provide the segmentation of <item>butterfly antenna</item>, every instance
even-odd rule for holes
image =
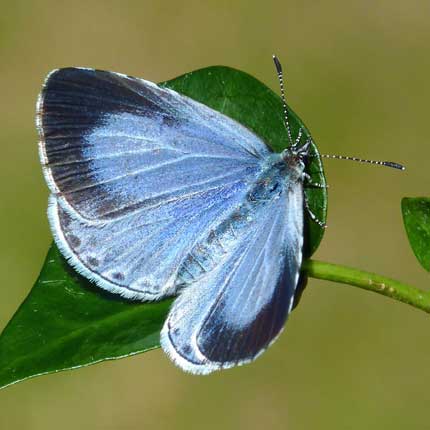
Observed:
[[[295,146],[297,145],[293,142],[290,128],[288,116],[288,111],[285,96],[284,84],[283,79],[283,73],[281,64],[279,60],[276,55],[273,55],[273,59],[276,69],[280,86],[281,98],[282,98],[284,114],[284,123],[287,130],[288,138],[291,146]]]
[[[384,166],[394,168],[400,170],[405,170],[405,166],[402,165],[398,163],[389,161],[381,161],[373,160],[361,159],[356,157],[337,155],[319,154],[323,158],[327,158],[344,160],[357,161],[355,162],[365,163]]]

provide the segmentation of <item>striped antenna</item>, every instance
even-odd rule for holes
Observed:
[[[389,161],[381,161],[373,160],[361,159],[356,157],[337,155],[320,154],[321,158],[326,158],[355,161],[362,163],[366,163],[384,166],[394,168],[400,170],[405,170],[405,166],[401,165],[401,164]]]
[[[276,55],[273,55],[273,59],[276,69],[279,81],[280,86],[281,98],[283,103],[284,117],[284,123],[287,130],[288,137],[291,147],[295,149],[298,145],[302,134],[302,130],[300,128],[298,136],[295,142],[293,142],[288,116],[288,111],[285,96],[284,84],[282,67],[280,62]],[[384,166],[389,167],[400,170],[405,170],[404,166],[398,163],[389,161],[382,161],[362,159],[356,157],[337,155],[320,154],[321,158],[326,158],[355,161],[358,162]],[[315,157],[317,155],[307,155],[311,157]]]
[[[288,112],[285,96],[282,67],[280,62],[276,55],[272,55],[273,59],[276,69],[280,86],[281,98],[282,98],[284,114],[284,123],[287,130],[287,133],[289,141],[291,146],[293,147],[297,146],[293,143],[290,127],[289,125]]]

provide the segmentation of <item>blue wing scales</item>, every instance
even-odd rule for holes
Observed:
[[[266,208],[264,216],[257,218],[253,225],[249,227],[249,234],[239,242],[236,248],[216,270],[185,289],[175,301],[163,328],[161,338],[162,346],[175,363],[185,370],[194,373],[209,373],[215,370],[245,363],[255,358],[274,341],[282,329],[293,304],[295,289],[297,285],[302,256],[303,234],[303,191],[300,183],[293,188],[284,191],[280,198]]]
[[[208,187],[228,184],[231,178],[226,172],[244,177],[253,172],[259,163],[269,152],[267,146],[249,130],[227,117],[207,107],[173,91],[161,88],[149,82],[119,74],[88,69],[71,68],[56,70],[49,75],[39,100],[37,119],[40,136],[40,149],[41,159],[48,184],[63,208],[90,221],[104,221],[121,217],[140,209],[145,210],[148,204],[157,204],[178,194],[203,190]]]
[[[104,224],[85,223],[78,217],[74,217],[60,205],[55,197],[51,196],[48,212],[56,243],[77,270],[107,290],[131,298],[146,300],[154,300],[175,293],[177,286],[175,282],[180,265],[201,237],[207,234],[221,218],[239,204],[246,187],[240,177],[229,185],[207,190],[183,200],[174,200],[136,212],[129,216],[112,220]]]
[[[105,289],[132,298],[147,300],[157,299],[174,293],[177,267],[201,237],[205,237],[216,222],[240,203],[260,170],[264,159],[270,151],[258,137],[236,122],[184,96],[142,80],[109,72],[71,68],[54,71],[48,77],[38,103],[37,121],[40,137],[39,149],[46,179],[51,190],[49,218],[57,244],[76,269]]]

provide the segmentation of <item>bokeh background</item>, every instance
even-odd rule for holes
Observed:
[[[271,54],[277,53],[286,69],[288,102],[309,127],[321,151],[400,161],[407,165],[406,172],[329,160],[324,163],[330,187],[328,229],[316,258],[373,271],[428,289],[429,277],[418,265],[409,247],[401,220],[400,199],[404,196],[429,195],[429,143],[430,3],[426,0],[334,0],[321,2],[305,0],[265,1],[110,1],[1,1],[0,26],[0,176],[0,329],[4,327],[35,281],[51,240],[45,213],[47,193],[38,160],[34,113],[36,98],[46,73],[54,68],[76,65],[117,71],[159,82],[202,67],[221,64],[246,71],[278,90]],[[204,377],[189,376],[173,366],[160,350],[122,360],[30,380],[0,391],[0,428],[9,430],[90,429],[262,429],[429,429],[430,319],[424,312],[356,288],[311,279],[299,306],[294,312],[282,337],[254,364]]]

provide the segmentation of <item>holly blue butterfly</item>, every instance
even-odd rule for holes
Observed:
[[[103,289],[130,299],[150,301],[177,295],[161,332],[161,345],[172,360],[184,370],[198,374],[205,374],[253,360],[269,346],[279,335],[293,306],[302,261],[304,208],[308,207],[304,196],[305,162],[311,143],[310,139],[302,142],[301,130],[295,140],[291,135],[286,108],[285,122],[290,146],[281,153],[275,153],[256,135],[235,121],[187,97],[147,81],[112,72],[79,68],[56,69],[48,75],[37,105],[37,125],[40,137],[39,150],[45,178],[50,190],[48,217],[57,246],[75,269]],[[275,57],[283,97],[282,72],[279,62]]]

